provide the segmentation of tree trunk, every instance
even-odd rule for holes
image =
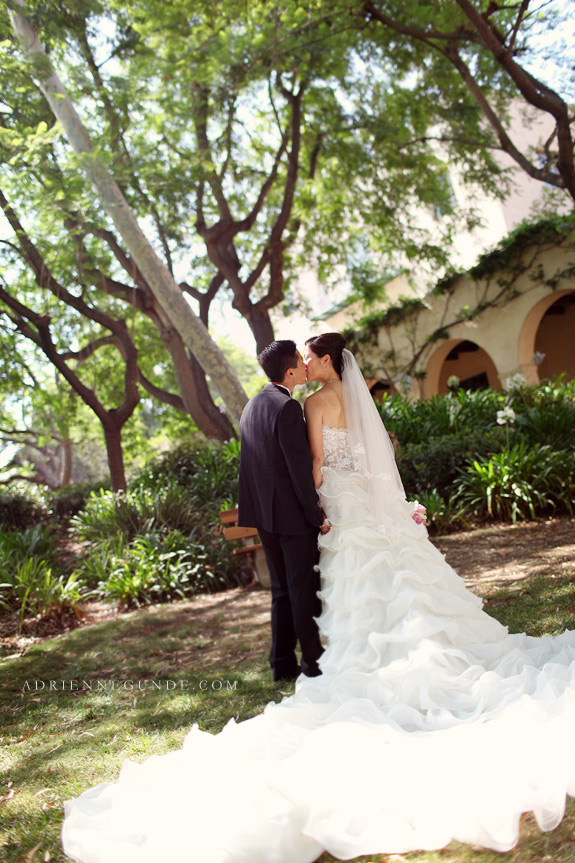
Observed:
[[[72,443],[70,439],[64,438],[61,445],[61,465],[60,474],[58,482],[60,488],[66,486],[71,482],[73,458]]]
[[[74,151],[81,157],[79,161],[88,178],[98,192],[103,208],[112,220],[130,252],[137,266],[144,275],[154,295],[190,350],[196,357],[219,391],[234,422],[238,423],[247,397],[234,372],[223,353],[210,337],[207,329],[190,307],[168,269],[160,259],[142,231],[127,201],[105,165],[95,152],[92,141],[26,15],[23,0],[13,0],[8,12],[15,32],[20,39],[23,49],[35,72],[41,89],[54,115],[63,127]]]
[[[108,464],[110,471],[112,490],[116,492],[121,490],[125,491],[127,487],[125,473],[122,444],[122,428],[112,421],[103,426],[107,453]]]
[[[184,344],[178,332],[172,328],[161,327],[159,331],[164,345],[172,358],[174,369],[183,403],[186,409],[202,433],[209,438],[224,441],[236,437],[236,433],[227,416],[214,405],[203,370],[195,358],[187,352]]]
[[[256,350],[258,354],[275,339],[273,327],[267,309],[260,309],[256,306],[252,306],[248,315],[245,316],[256,341]]]

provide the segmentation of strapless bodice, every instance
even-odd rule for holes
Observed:
[[[331,427],[324,424],[323,431],[324,467],[332,468],[342,470],[357,470],[357,464],[352,451],[349,432],[347,428],[343,427]]]

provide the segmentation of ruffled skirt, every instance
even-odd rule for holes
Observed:
[[[238,724],[231,720],[218,736],[192,728],[181,750],[123,766],[117,783],[105,783],[68,802],[62,838],[66,854],[83,863],[156,863],[159,859],[208,863],[311,863],[325,850],[339,858],[442,847],[453,839],[504,851],[516,844],[521,813],[532,810],[542,830],[551,830],[562,819],[566,794],[575,795],[575,632],[540,639],[512,634],[482,611],[481,604],[428,540],[425,528],[414,523],[408,503],[399,500],[392,524],[370,517],[365,481],[359,474],[326,468],[320,496],[333,528],[320,538],[323,611],[318,621],[327,646],[321,661],[322,677],[298,679],[294,696],[267,706],[262,715]]]

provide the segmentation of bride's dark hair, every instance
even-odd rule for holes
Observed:
[[[340,333],[329,333],[307,339],[305,343],[319,358],[329,354],[336,372],[341,378],[343,369],[343,351],[346,345],[346,340]]]

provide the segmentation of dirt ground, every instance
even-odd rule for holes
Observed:
[[[499,525],[433,538],[434,543],[463,578],[471,589],[483,593],[488,587],[509,586],[513,583],[538,575],[571,572],[575,577],[575,519],[565,517],[513,525]],[[185,621],[200,627],[206,639],[212,641],[224,620],[233,621],[233,627],[228,630],[217,657],[211,657],[218,665],[234,667],[262,654],[261,641],[267,639],[270,597],[269,591],[252,585],[176,603],[171,606],[151,607],[140,612],[146,619],[146,625],[153,628],[155,615],[161,615],[163,626],[167,616],[174,626]],[[13,620],[0,617],[0,646],[4,655],[22,652],[29,645],[68,629],[112,619],[126,614],[115,607],[98,603],[88,603],[82,608],[80,619],[36,621],[25,621],[21,635],[15,634]],[[250,628],[256,637],[252,643],[254,656],[238,654],[234,644],[234,632],[239,634]]]
[[[448,561],[465,580],[469,588],[502,587],[537,575],[554,574],[567,569],[575,576],[575,518],[561,517],[538,522],[525,522],[514,525],[497,525],[462,533],[457,533],[433,539],[434,543],[445,555]]]

